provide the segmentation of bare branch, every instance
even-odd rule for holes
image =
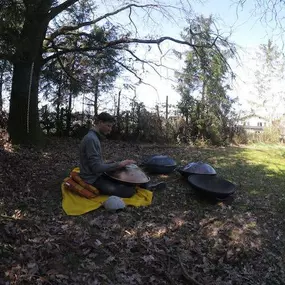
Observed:
[[[50,15],[50,19],[52,19],[72,5],[79,1],[80,0],[68,0],[59,5],[51,9],[49,15]]]
[[[157,91],[157,89],[152,85],[143,81],[143,79],[137,75],[137,73],[133,70],[132,70],[127,66],[119,61],[115,60],[114,60],[116,63],[120,65],[125,69],[131,73],[138,79],[140,84],[143,84],[149,86],[153,88]]]
[[[161,42],[157,43],[157,46],[161,54],[163,54],[163,53],[160,47],[160,43]]]
[[[140,58],[135,54],[134,53],[134,52],[128,49],[116,48],[114,49],[118,49],[124,51],[125,51],[131,54],[135,59],[136,60],[151,67],[155,72],[155,73],[161,77],[161,75],[156,69],[153,65],[157,66],[158,67],[164,66],[163,65],[155,63],[155,62],[144,60]]]
[[[133,4],[129,4],[114,11],[109,13],[107,13],[95,19],[95,20],[84,22],[74,26],[64,26],[52,33],[49,38],[52,40],[58,36],[59,35],[63,34],[68,31],[72,31],[77,30],[83,27],[93,25],[104,19],[117,14],[125,10],[130,9],[133,7],[140,8],[154,7],[158,7],[157,5],[151,4],[141,5]],[[73,1],[77,2],[74,0],[73,0]]]
[[[285,6],[283,0],[255,0],[253,6],[249,10],[251,18],[255,18],[257,23],[259,20],[263,25],[264,23],[269,30],[268,32],[267,29],[264,29],[266,33],[270,38],[274,38],[280,41],[280,38],[284,45],[284,29],[285,31],[284,22],[284,14]],[[252,1],[246,0],[235,0],[232,4],[236,6],[236,12],[237,16],[244,10],[250,7]],[[248,4],[248,7],[245,6]]]
[[[198,48],[212,48],[215,44],[216,38],[213,43],[211,43],[203,45],[196,45],[186,41],[177,39],[172,37],[164,36],[166,37],[162,37],[155,39],[149,39],[127,38],[123,38],[105,43],[106,44],[96,47],[97,46],[92,47],[80,48],[75,48],[65,49],[61,48],[61,51],[57,52],[57,53],[45,58],[43,61],[45,63],[52,59],[56,58],[59,55],[65,54],[73,52],[77,52],[96,51],[101,50],[118,46],[121,44],[139,43],[142,44],[155,44],[159,45],[165,41],[171,41],[176,43]]]
[[[162,65],[164,64],[159,64],[155,62],[151,61],[144,60],[140,58],[132,51],[128,49],[120,48],[116,47],[115,50],[119,50],[124,52],[125,51],[129,53],[134,57],[135,61],[139,61],[140,62],[144,65],[145,64],[151,68],[152,68],[155,73],[161,78],[170,80],[174,82],[174,81],[164,76],[162,76],[156,68],[157,67],[163,67],[170,70],[175,71],[177,71],[176,70],[168,66]],[[81,54],[87,57],[92,58],[96,57],[96,55],[90,55],[87,53],[83,53]]]
[[[125,69],[134,75],[139,81],[139,83],[142,83],[143,81],[141,77],[139,77],[135,71],[130,69],[129,67],[119,61],[115,60],[114,61],[120,65]]]
[[[57,58],[57,59],[61,67],[67,76],[71,79],[79,83],[83,83],[82,82],[73,76],[65,67],[60,57]]]
[[[136,26],[132,19],[131,14],[132,16],[132,8],[130,7],[129,15],[128,16],[130,20],[130,21],[133,25],[135,29],[136,33],[135,32],[136,36],[138,33],[137,27]]]

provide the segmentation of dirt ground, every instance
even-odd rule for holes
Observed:
[[[60,184],[72,168],[78,165],[78,140],[70,139],[53,139],[41,150],[22,148],[0,150],[0,284],[109,284],[119,285],[134,284],[187,284],[220,285],[248,284],[261,285],[285,284],[284,207],[283,203],[285,180],[283,175],[268,170],[265,165],[255,164],[245,158],[243,148],[232,148],[202,149],[186,147],[171,147],[110,141],[103,142],[103,151],[107,159],[115,160],[120,159],[133,158],[140,162],[147,154],[168,154],[182,166],[191,161],[203,160],[214,166],[219,174],[232,181],[237,185],[237,191],[232,200],[225,202],[207,200],[199,196],[177,172],[160,176],[151,176],[153,181],[167,181],[167,190],[154,193],[153,203],[148,207],[129,207],[116,213],[110,213],[101,208],[81,216],[67,216],[62,209]]]

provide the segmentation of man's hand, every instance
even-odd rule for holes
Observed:
[[[131,164],[135,164],[137,162],[133,160],[128,160],[130,159],[122,161],[119,163],[119,168],[122,168],[126,166]]]

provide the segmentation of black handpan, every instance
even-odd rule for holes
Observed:
[[[162,174],[168,174],[174,171],[177,165],[176,161],[170,157],[166,155],[154,155],[149,157],[144,161],[143,161],[142,165],[147,171],[151,173]]]
[[[191,175],[188,177],[188,181],[193,188],[194,188],[198,191],[200,191],[207,195],[217,198],[222,199],[224,199],[233,194],[236,190],[236,186],[232,183],[229,181],[224,179],[224,178],[214,175],[216,176],[208,175]]]

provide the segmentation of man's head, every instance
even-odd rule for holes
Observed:
[[[96,119],[96,127],[98,131],[104,135],[105,135],[109,134],[112,130],[112,128],[115,122],[115,120],[113,116],[106,112],[103,112],[99,114]]]

